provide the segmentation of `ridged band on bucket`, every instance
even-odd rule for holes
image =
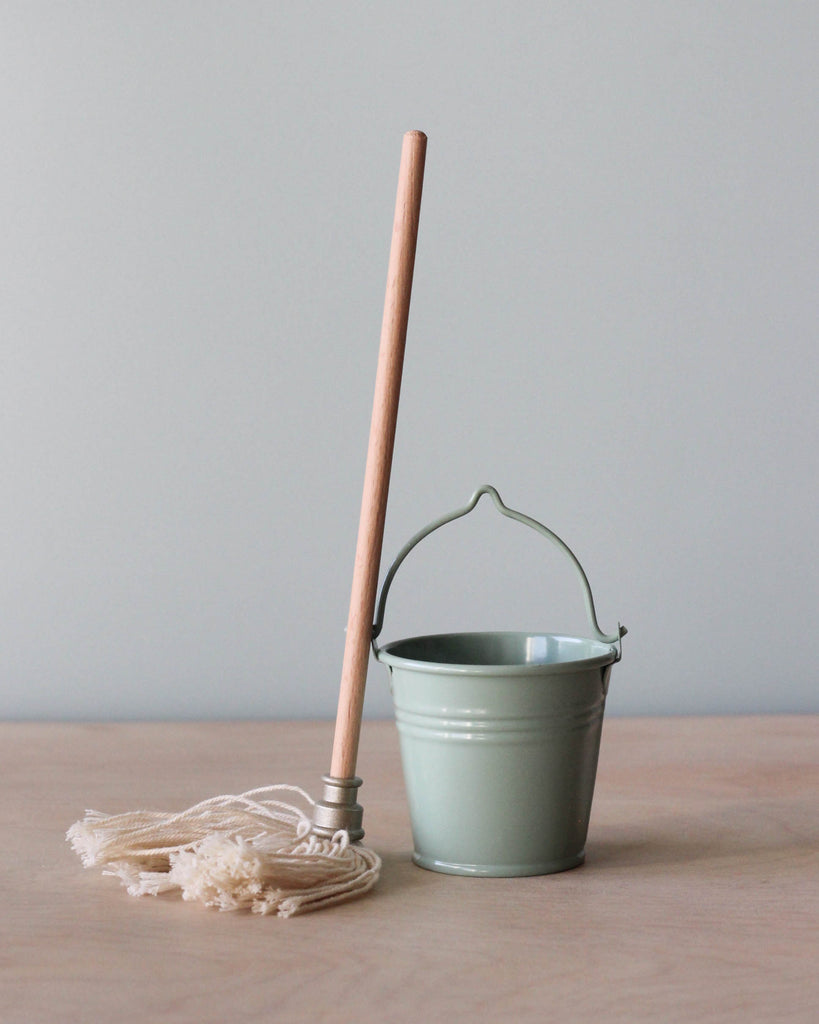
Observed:
[[[414,862],[433,870],[470,875],[519,875],[552,873],[579,865],[584,857],[611,666],[621,658],[622,625],[615,634],[604,634],[597,624],[589,581],[570,549],[545,526],[505,506],[494,488],[485,486],[476,491],[468,506],[441,518],[414,536],[398,555],[385,579],[374,628],[373,647],[377,657],[389,669],[413,834]],[[536,529],[568,554],[580,574],[593,638],[511,632],[440,634],[407,638],[378,647],[375,641],[382,628],[387,593],[399,565],[416,544],[434,530],[472,510],[482,494],[489,494],[502,513]]]
[[[567,729],[578,730],[593,726],[602,717],[605,699],[601,686],[599,696],[587,705],[563,711],[520,716],[476,716],[472,709],[462,710],[457,708],[435,709],[407,709],[398,705],[395,709],[396,724],[402,734],[430,740],[444,740],[455,743],[518,744],[538,743],[551,734],[557,736]]]

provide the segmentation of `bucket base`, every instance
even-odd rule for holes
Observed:
[[[424,856],[414,851],[412,857],[413,863],[422,868],[441,873],[479,877],[515,877],[532,876],[556,873],[572,869],[583,864],[585,859],[585,850],[578,854],[558,861],[529,864],[504,864],[496,865],[451,863]]]

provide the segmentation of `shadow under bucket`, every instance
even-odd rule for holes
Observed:
[[[613,635],[603,634],[597,624],[591,592],[584,571],[569,548],[545,526],[505,506],[494,487],[480,487],[466,507],[441,518],[414,536],[399,554],[386,577],[377,612],[373,645],[376,656],[389,670],[413,835],[415,863],[425,868],[453,874],[507,876],[546,874],[569,869],[583,862],[596,773],[606,695],[612,665],[619,660],[623,626]],[[429,533],[471,511],[483,494],[489,494],[500,511],[545,535],[571,558],[580,574],[593,638],[522,632],[472,632],[413,637],[378,646],[387,594],[396,570],[412,548]]]

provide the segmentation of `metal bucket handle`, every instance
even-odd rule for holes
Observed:
[[[592,593],[588,579],[579,561],[569,547],[555,534],[545,526],[528,516],[506,506],[495,488],[489,485],[483,485],[475,491],[467,505],[434,521],[415,534],[402,548],[393,562],[384,580],[372,633],[373,650],[378,653],[376,641],[382,630],[387,596],[397,570],[410,552],[420,541],[439,528],[467,514],[475,508],[483,494],[488,494],[502,515],[527,525],[547,538],[566,554],[573,564],[580,578],[583,589],[589,624],[596,640],[610,644],[619,643],[628,630],[620,624],[615,634],[603,634],[597,621]]]

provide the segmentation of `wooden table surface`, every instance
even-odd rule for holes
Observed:
[[[146,806],[178,810],[210,795],[279,781],[300,784],[318,797],[333,738],[331,723],[0,724],[0,823],[4,840],[0,868],[0,1021],[4,1024],[70,1024],[78,1022],[411,1021],[816,1021],[819,1017],[819,716],[606,720],[585,866],[562,874],[525,879],[475,879],[431,873],[414,866],[394,724],[365,722],[359,763],[368,844],[382,855],[385,867],[376,891],[356,902],[290,920],[211,910],[170,897],[131,899],[116,879],[83,869],[63,837],[66,828],[89,807],[111,813]]]

